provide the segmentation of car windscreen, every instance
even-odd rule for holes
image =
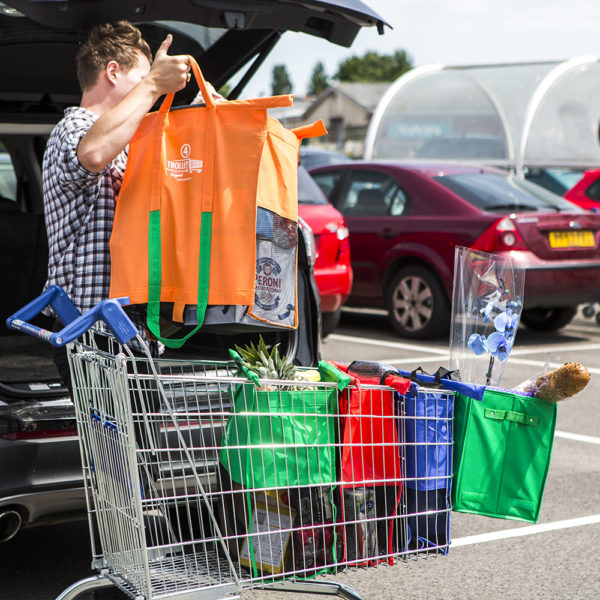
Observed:
[[[298,200],[299,204],[324,205],[328,204],[328,201],[321,189],[314,180],[304,168],[300,166],[298,169]]]
[[[325,151],[318,151],[306,150],[300,149],[300,162],[306,169],[310,170],[317,167],[348,162],[349,158],[340,153]]]
[[[530,168],[525,168],[525,177],[529,180],[557,194],[562,196],[576,184],[582,178],[584,171],[581,169],[552,169]]]
[[[530,182],[508,175],[483,172],[435,176],[433,179],[474,206],[484,211],[498,212],[541,211],[579,211],[573,204],[554,194]]]

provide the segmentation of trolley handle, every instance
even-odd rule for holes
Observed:
[[[125,344],[137,335],[138,331],[124,311],[122,305],[129,304],[129,298],[121,298],[104,300],[82,315],[61,287],[57,286],[51,286],[38,297],[9,317],[6,321],[7,327],[41,339],[57,347],[61,347],[79,337],[93,326],[97,321],[104,321],[120,344]],[[65,327],[58,332],[52,332],[48,330],[34,325],[28,322],[48,306],[52,308]]]

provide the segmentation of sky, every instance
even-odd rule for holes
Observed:
[[[324,63],[327,75],[333,76],[340,62],[352,56],[361,56],[370,50],[383,54],[391,54],[399,49],[405,50],[411,58],[414,66],[430,64],[460,65],[508,63],[547,60],[562,60],[585,55],[600,56],[600,2],[587,0],[363,0],[393,27],[380,36],[374,27],[361,30],[350,48],[340,47],[309,35],[289,32],[285,34],[243,92],[243,97],[270,95],[273,66],[280,64],[285,65],[293,85],[293,93],[300,96],[306,92],[314,66],[319,61]]]

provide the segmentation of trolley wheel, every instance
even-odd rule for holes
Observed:
[[[584,317],[588,318],[592,318],[594,316],[595,312],[594,306],[590,304],[583,307],[582,312]]]

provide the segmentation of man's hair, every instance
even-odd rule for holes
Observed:
[[[84,91],[92,87],[96,82],[100,73],[110,61],[116,61],[123,70],[128,71],[136,65],[139,57],[138,52],[142,52],[152,63],[152,56],[149,45],[142,37],[140,30],[127,21],[122,20],[112,24],[97,25],[92,28],[87,39],[80,48],[76,57],[77,75],[81,89]]]

